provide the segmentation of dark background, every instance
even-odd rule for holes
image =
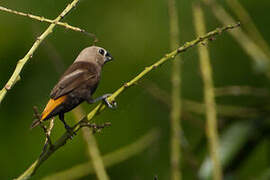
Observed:
[[[107,93],[113,92],[123,84],[145,68],[144,67],[153,63],[169,51],[169,30],[167,6],[167,0],[139,0],[135,1],[125,0],[108,1],[104,0],[94,1],[82,0],[76,8],[64,18],[64,22],[77,26],[97,35],[100,41],[98,45],[103,47],[111,53],[115,60],[104,67],[102,79],[95,97]],[[32,120],[33,106],[38,106],[40,110],[44,107],[48,100],[50,91],[59,78],[59,72],[63,72],[73,61],[81,50],[91,44],[92,40],[84,34],[65,29],[57,26],[54,31],[37,50],[32,58],[22,71],[21,79],[7,95],[0,106],[0,117],[1,121],[0,130],[0,179],[11,179],[19,175],[38,157],[44,142],[44,135],[41,128],[29,129]],[[134,86],[117,98],[118,107],[116,111],[107,110],[94,119],[99,123],[110,121],[112,126],[95,135],[99,145],[101,153],[105,154],[131,143],[156,126],[160,129],[160,136],[157,142],[144,152],[107,169],[111,179],[153,179],[154,175],[158,175],[159,179],[169,179],[170,175],[169,162],[169,144],[170,140],[169,115],[168,108],[146,92],[142,86]],[[216,87],[239,85],[268,88],[268,80],[265,75],[255,72],[252,61],[245,52],[229,34],[225,33],[209,44],[213,69],[213,77]],[[221,135],[230,126],[238,122],[250,123],[254,125],[249,134],[256,134],[255,138],[251,138],[237,151],[238,153],[225,169],[225,174],[229,177],[235,179],[243,179],[259,177],[269,168],[269,151],[268,126],[263,124],[267,119],[267,112],[255,118],[220,118],[221,125],[220,130]],[[48,24],[3,12],[0,13],[0,86],[3,87],[11,75],[18,60],[24,56],[30,48],[35,40],[46,28]],[[58,151],[42,165],[33,179],[37,179],[87,161],[88,157],[85,144],[80,134]],[[183,59],[182,68],[182,94],[184,98],[203,102],[202,79],[200,73],[197,48],[193,48],[181,55]],[[2,2],[0,5],[13,9],[38,15],[53,19],[59,14],[70,1],[47,0],[43,1],[29,0],[11,0]],[[193,121],[183,120],[182,127],[191,152],[200,166],[208,152],[204,129],[204,116],[196,116],[200,125]],[[266,41],[270,40],[270,32],[269,15],[267,11],[270,7],[270,0],[241,0],[242,5],[247,9]],[[191,0],[183,0],[178,2],[181,44],[196,37],[194,29]],[[217,98],[217,104],[237,105],[259,108],[267,106],[268,98],[244,96],[238,97],[228,96]],[[171,61],[144,77],[149,81],[154,83],[170,95],[171,87],[170,79]],[[207,30],[209,31],[220,25],[207,6],[203,6],[207,23]],[[197,170],[192,167],[183,159],[182,168],[185,179],[197,179]],[[53,132],[55,139],[65,131],[62,125],[57,119]],[[74,124],[73,116],[69,112],[66,117],[69,124]],[[89,113],[94,106],[83,104],[85,111]],[[219,1],[227,9],[225,1]],[[63,61],[57,65],[57,59]],[[261,126],[267,129],[262,130]]]

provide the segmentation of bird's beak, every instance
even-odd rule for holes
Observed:
[[[108,52],[107,52],[105,56],[106,57],[105,62],[106,63],[114,59],[113,58]]]

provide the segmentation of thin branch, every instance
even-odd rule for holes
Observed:
[[[54,117],[50,120],[49,127],[50,128],[45,127],[47,126],[42,123],[40,125],[43,130],[46,137],[45,142],[43,148],[43,150],[41,154],[42,155],[45,151],[49,144],[49,148],[52,148],[53,146],[52,142],[50,137],[52,129],[53,129],[55,117]],[[41,117],[36,106],[33,107],[34,113],[34,118],[39,121],[41,118]]]
[[[216,97],[221,96],[226,96],[231,95],[235,96],[246,95],[262,97],[266,97],[269,96],[269,92],[268,89],[264,88],[259,88],[248,86],[226,86],[228,87],[223,87],[215,88],[215,95]]]
[[[154,142],[158,139],[159,133],[160,132],[156,129],[152,129],[147,133],[131,144],[121,148],[115,151],[105,155],[102,159],[103,159],[104,164],[107,168],[116,164],[118,164],[125,161],[130,158],[136,155],[141,153],[144,150],[152,146]],[[68,180],[73,180],[82,178],[90,174],[95,173],[95,170],[92,163],[91,162],[88,162],[75,166],[71,168],[46,177],[41,180],[59,180],[63,179]]]
[[[250,37],[240,28],[232,32],[232,31],[229,32],[232,36],[239,44],[251,58],[256,64],[256,70],[265,73],[270,79],[270,63],[269,58],[259,46],[252,40],[251,41]],[[200,0],[210,7],[214,15],[223,25],[232,23],[234,20],[225,10],[222,6],[217,3],[216,0]]]
[[[172,103],[170,115],[170,124],[171,130],[170,149],[171,153],[170,155],[171,175],[171,180],[182,180],[182,175],[180,166],[181,154],[181,145],[180,147],[181,141],[181,107],[182,103],[181,98],[181,67],[180,56],[177,56],[174,60],[172,64],[171,83],[172,83],[171,102]],[[169,24],[170,22],[170,42],[171,50],[176,49],[179,43],[179,34],[178,13],[175,0],[168,0]]]
[[[111,104],[116,98],[118,96],[125,90],[130,87],[134,85],[146,75],[150,72],[163,64],[173,58],[180,53],[185,51],[201,42],[206,40],[210,38],[211,39],[215,36],[219,35],[225,31],[239,27],[240,23],[236,23],[238,24],[230,25],[220,28],[218,28],[200,37],[199,37],[192,41],[185,43],[184,45],[177,49],[167,54],[151,66],[145,68],[143,71],[130,81],[126,83],[112,94],[108,99],[108,100]],[[61,147],[66,144],[67,140],[71,138],[71,134],[69,132],[65,132],[55,143],[52,149],[47,149],[43,156],[39,157],[20,177],[22,179],[26,179],[32,176],[43,162],[49,158],[53,153]],[[99,103],[91,112],[78,123],[73,127],[73,132],[77,132],[82,126],[83,128],[83,123],[88,122],[96,115],[106,108],[107,107],[103,103]]]
[[[257,28],[251,17],[248,12],[241,4],[239,1],[240,0],[227,0],[227,3],[232,10],[237,16],[237,17],[243,24],[243,26],[249,35],[265,53],[268,57],[270,60],[270,49],[269,44],[265,41],[260,32]]]
[[[209,52],[205,44],[198,47],[200,63],[200,67],[202,74],[203,81],[204,87],[204,96],[206,107],[206,116],[207,120],[206,127],[206,132],[208,139],[209,148],[211,160],[213,164],[213,180],[223,180],[222,173],[222,168],[219,155],[219,140],[218,133],[217,116],[215,98],[214,89],[214,85],[212,77],[212,69],[210,61]],[[198,4],[193,4],[193,12],[195,28],[196,32],[198,36],[205,33],[206,31],[204,19],[204,15],[200,5]]]
[[[83,137],[85,140],[87,144],[87,148],[89,155],[91,159],[91,164],[92,164],[97,176],[99,180],[108,180],[109,178],[104,165],[100,152],[98,148],[98,145],[94,136],[93,133],[90,132],[89,128],[82,128],[83,133]],[[77,122],[81,119],[84,115],[82,108],[80,106],[74,110],[73,109],[73,113]]]
[[[42,22],[46,22],[52,24],[56,24],[65,28],[68,29],[75,31],[84,33],[84,34],[88,35],[94,39],[94,42],[96,42],[98,41],[96,36],[94,34],[90,33],[83,29],[73,26],[72,26],[65,22],[58,22],[54,20],[48,19],[44,17],[39,16],[30,14],[28,13],[21,12],[14,10],[6,8],[7,7],[0,6],[0,11],[2,11],[18,15],[26,17]]]
[[[77,4],[80,1],[78,0],[73,0],[73,2],[72,3],[67,5],[67,6],[63,11],[54,21],[56,23],[51,24],[42,34],[42,35],[38,37],[31,48],[24,57],[20,60],[18,62],[14,71],[12,75],[6,84],[0,92],[0,105],[4,98],[8,90],[9,91],[11,89],[20,78],[20,74],[24,66],[32,57],[34,53],[42,42],[44,41],[47,36],[53,32],[54,27],[55,27],[57,22],[58,22],[65,17],[64,16],[70,12]]]
[[[50,147],[48,148],[52,148],[53,146],[50,136],[51,136],[51,132],[53,128],[54,124],[54,122],[55,118],[53,117],[50,121],[49,126],[47,129],[46,126],[42,124],[41,125],[43,129],[46,136],[46,137],[42,153],[40,154],[43,154],[48,146]]]
[[[229,105],[217,105],[217,109],[218,115],[223,116],[227,116],[241,118],[251,118],[258,117],[261,113],[261,112],[254,108],[246,107],[235,106]],[[199,103],[195,101],[185,100],[183,103],[183,108],[184,106],[186,110],[192,112],[199,114],[205,114],[205,110],[206,106],[203,104]]]
[[[260,113],[259,111],[254,108],[243,107],[228,105],[218,105],[216,106],[217,110],[217,114],[220,116],[227,116],[241,118],[252,118],[257,117]],[[160,88],[154,83],[150,82],[146,82],[148,83],[143,83],[143,88],[152,96],[160,102],[164,104],[170,108],[171,106],[171,102],[169,97],[170,97],[168,93]],[[190,112],[198,114],[205,114],[205,105],[199,102],[193,101],[192,100],[182,99],[182,105],[183,115],[187,113],[185,112]],[[196,121],[196,123],[200,123],[198,122]]]

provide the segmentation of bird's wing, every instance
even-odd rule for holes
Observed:
[[[98,75],[94,72],[92,72],[85,69],[78,69],[69,73],[65,73],[58,83],[55,86],[51,92],[50,96],[52,99],[56,99],[62,96],[63,96],[77,88],[81,85],[85,83],[91,79],[93,79]]]

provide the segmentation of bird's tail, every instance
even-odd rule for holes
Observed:
[[[38,115],[37,110],[34,109],[35,113],[36,120],[32,122],[31,129],[37,126],[43,121],[49,118],[49,117],[54,110],[66,100],[67,96],[62,96],[57,99],[55,101],[54,99],[50,99],[42,113],[41,116]]]

